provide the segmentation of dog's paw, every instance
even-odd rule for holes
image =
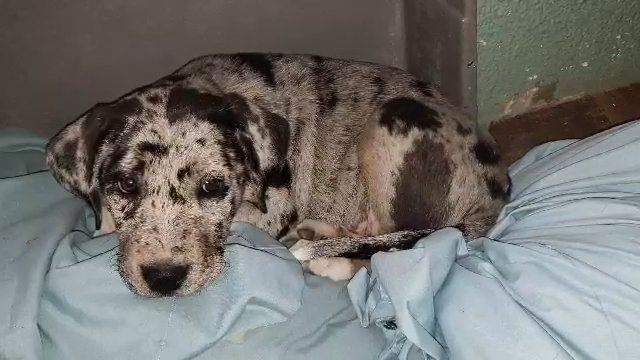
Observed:
[[[351,233],[344,226],[334,226],[320,221],[308,219],[305,219],[300,222],[291,225],[290,229],[286,234],[278,240],[287,247],[290,248],[300,240],[316,241],[322,239],[341,237],[355,237],[356,235]]]
[[[332,225],[320,221],[308,219],[306,219],[299,223],[296,227],[296,231],[301,239],[313,241],[318,240],[324,238],[328,238],[337,237],[337,228]]]
[[[303,267],[305,271],[318,276],[327,278],[333,281],[340,281],[349,280],[358,272],[360,268],[352,259],[337,257],[330,257],[326,258],[318,258],[303,262]]]

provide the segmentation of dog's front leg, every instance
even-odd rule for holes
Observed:
[[[273,237],[279,237],[283,232],[286,233],[289,228],[291,223],[297,221],[297,215],[294,202],[293,202],[288,188],[272,188],[266,188],[265,196],[266,212],[265,214],[253,204],[249,202],[243,201],[234,218],[234,221],[248,222],[265,231]]]
[[[336,226],[312,219],[302,219],[289,224],[287,231],[278,239],[289,248],[299,241],[314,241],[322,239],[344,237],[355,238],[359,237],[359,235],[342,226]]]

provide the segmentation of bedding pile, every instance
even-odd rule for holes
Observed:
[[[488,236],[465,244],[459,231],[445,228],[421,240],[413,249],[374,255],[370,275],[362,269],[350,283],[336,283],[302,273],[299,265],[281,244],[249,224],[235,223],[225,248],[229,265],[223,277],[197,295],[183,298],[143,299],[129,291],[116,272],[117,240],[114,235],[94,236],[92,210],[63,190],[46,170],[43,153],[46,140],[15,130],[0,131],[0,359],[327,359],[640,359],[640,158],[640,122],[633,122],[580,141],[563,141],[540,145],[511,167],[512,198]]]

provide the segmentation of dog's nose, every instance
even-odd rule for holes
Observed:
[[[180,288],[187,276],[189,269],[189,265],[168,265],[165,264],[161,265],[141,265],[142,275],[145,281],[148,285],[150,289],[162,295],[170,295]]]

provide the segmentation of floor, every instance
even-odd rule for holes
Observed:
[[[535,146],[549,141],[576,138],[583,138],[617,125],[636,119],[640,119],[640,82],[629,86],[582,97],[568,102],[538,109],[493,123],[490,127],[490,131],[497,143],[500,150],[502,159],[505,163],[510,164],[521,157],[530,149]]]

